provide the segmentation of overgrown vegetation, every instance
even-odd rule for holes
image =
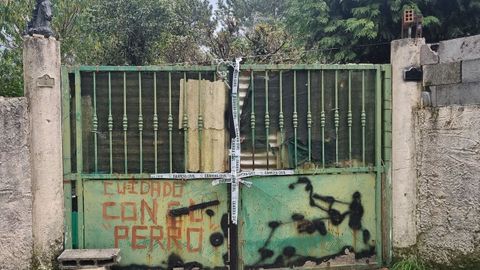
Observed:
[[[395,263],[390,269],[393,270],[429,270],[425,265],[424,263],[420,261],[417,257],[411,257],[404,259]]]
[[[403,9],[412,7],[424,15],[424,34],[429,42],[476,34],[480,33],[480,1],[476,0],[260,0],[218,0],[218,9],[213,11],[209,0],[108,0],[51,0],[54,6],[53,27],[62,43],[62,60],[64,64],[117,65],[151,65],[165,63],[180,63],[201,64],[210,63],[214,59],[231,59],[237,56],[243,56],[247,62],[264,63],[277,63],[314,62],[331,63],[360,62],[383,63],[389,62],[389,41],[400,37],[400,22]],[[22,94],[22,35],[36,0],[2,0],[0,6],[0,95],[15,96]]]

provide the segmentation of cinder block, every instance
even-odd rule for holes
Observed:
[[[467,60],[462,62],[462,81],[463,83],[474,82],[480,82],[480,59],[477,59],[473,60]]]
[[[79,249],[75,250],[65,250],[58,258],[59,263],[61,269],[95,269],[112,266],[117,264],[120,260],[120,249]]]
[[[468,37],[449,40],[440,42],[438,54],[440,59],[440,63],[459,62],[457,61],[477,59],[480,58],[480,35],[476,35],[474,36]]]
[[[427,65],[438,64],[439,62],[439,58],[438,53],[433,51],[430,47],[430,45],[426,44],[421,47],[420,54],[420,61],[421,65]]]
[[[475,83],[466,83],[450,85],[446,85],[436,86],[434,91],[431,93],[435,95],[433,104],[436,106],[461,105],[480,105],[480,81]]]
[[[461,62],[456,62],[454,63],[448,63],[432,65],[427,65],[423,66],[423,82],[424,86],[439,85],[452,84],[461,83],[462,78],[461,75]]]

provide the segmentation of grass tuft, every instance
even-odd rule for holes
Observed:
[[[414,257],[410,257],[405,259],[404,259],[395,263],[391,268],[391,270],[428,270],[428,269],[418,258]]]

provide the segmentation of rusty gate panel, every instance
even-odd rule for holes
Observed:
[[[376,257],[375,242],[377,238],[376,231],[375,202],[375,174],[345,174],[343,175],[319,175],[255,178],[251,188],[242,187],[241,198],[241,217],[239,238],[240,246],[240,258],[245,269],[296,267],[347,265],[358,265],[375,263]]]
[[[171,269],[175,267],[184,267],[188,270],[195,266],[202,269],[213,268],[224,268],[228,250],[228,202],[226,186],[213,187],[210,181],[192,181],[126,180],[92,180],[84,182],[84,204],[85,248],[121,248],[121,266],[138,267],[157,269]]]

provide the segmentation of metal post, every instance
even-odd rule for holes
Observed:
[[[109,144],[109,164],[110,174],[114,173],[113,172],[113,141],[112,137],[113,131],[113,126],[112,105],[112,98],[111,91],[112,93],[111,82],[111,72],[109,72],[108,75],[108,111],[109,109],[108,116],[108,124]]]
[[[138,121],[139,141],[139,153],[140,169],[139,173],[143,172],[143,123],[143,119],[142,98],[142,76],[141,72],[138,72],[139,92],[139,110]]]
[[[267,171],[269,168],[269,153],[270,149],[269,144],[270,123],[269,106],[269,76],[268,71],[265,71],[265,120],[264,118],[265,124],[265,132],[266,139],[265,137],[266,143],[266,153]]]
[[[155,164],[154,165],[154,169],[155,173],[158,173],[158,133],[159,123],[157,107],[157,73],[155,72],[153,73],[154,79],[154,114],[153,119],[154,139],[154,160]]]
[[[252,158],[252,170],[255,170],[255,155],[256,149],[255,145],[256,137],[255,130],[256,126],[255,105],[255,87],[254,80],[255,80],[254,76],[254,72],[252,71],[250,75],[251,95],[251,109],[250,122],[251,130]]]

